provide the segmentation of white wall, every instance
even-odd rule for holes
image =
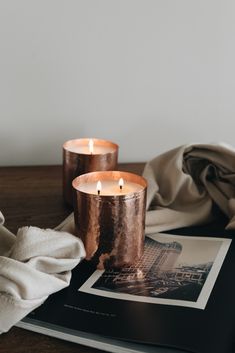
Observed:
[[[0,165],[52,164],[61,163],[61,144],[68,139],[91,136],[110,139],[120,144],[120,161],[145,161],[172,147],[193,141],[200,142],[223,141],[235,145],[235,1],[222,0],[40,0],[0,0]]]

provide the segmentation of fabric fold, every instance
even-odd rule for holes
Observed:
[[[67,232],[51,230],[52,229],[42,229],[35,227],[24,227],[19,229],[16,236],[10,232],[3,226],[4,216],[0,213],[0,283],[0,333],[8,331],[10,327],[20,320],[30,312],[43,303],[49,295],[62,289],[69,285],[71,277],[71,271],[85,256],[85,252],[83,244],[78,238]]]
[[[158,156],[146,164],[143,175],[148,181],[146,222],[146,234],[150,233],[207,223],[213,220],[215,216],[213,211],[215,203],[219,208],[229,219],[227,229],[235,228],[235,149],[227,144],[221,143],[219,144],[194,144],[181,146],[166,152]]]

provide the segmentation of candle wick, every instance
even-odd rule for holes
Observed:
[[[100,195],[100,190],[97,190],[97,194]]]
[[[121,186],[123,185],[120,185],[120,189],[121,191],[123,187]]]

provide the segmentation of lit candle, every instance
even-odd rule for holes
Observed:
[[[80,185],[79,190],[82,192],[95,195],[100,194],[104,196],[113,196],[120,195],[120,190],[122,191],[121,195],[127,195],[131,193],[137,192],[143,189],[143,188],[140,184],[129,181],[125,181],[125,187],[123,188],[124,181],[122,177],[118,182],[114,180],[106,180],[98,181],[93,181],[84,183]]]
[[[63,148],[63,194],[65,202],[72,207],[73,200],[72,189],[72,180],[77,176],[90,172],[96,171],[115,170],[116,168],[118,156],[118,145],[112,142],[104,140],[98,139],[92,139],[85,138],[79,139],[70,140],[64,143]]]
[[[76,139],[65,142],[63,146],[67,151],[77,154],[84,154],[89,155],[93,154],[96,155],[101,154],[112,153],[116,151],[116,149],[117,145],[111,142],[105,140],[93,139],[84,138],[82,139]]]
[[[114,267],[115,268],[120,268],[124,266],[129,266],[139,259],[143,252],[145,219],[146,193],[147,184],[144,178],[135,174],[117,171],[101,171],[81,175],[73,180],[74,196],[74,216],[76,229],[76,233],[82,240],[85,246],[86,252],[86,259],[94,262],[98,269]],[[120,186],[124,187],[120,191]]]

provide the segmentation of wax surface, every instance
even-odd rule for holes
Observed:
[[[124,180],[124,185],[122,189],[120,189],[118,182],[118,180],[110,181],[108,181],[104,180],[106,181],[101,181],[101,186],[100,195],[107,196],[113,196],[113,195],[117,196],[130,194],[136,192],[138,192],[143,189],[143,186],[139,184],[131,182],[125,181]],[[98,194],[97,189],[97,182],[91,182],[87,183],[84,183],[77,186],[77,190],[82,191],[82,192],[96,195]]]
[[[87,143],[81,144],[81,142],[77,143],[74,141],[72,144],[70,141],[70,143],[66,145],[66,150],[67,150],[74,153],[83,154],[91,154],[89,148],[88,144]],[[93,153],[92,154],[102,154],[111,153],[115,151],[115,148],[111,146],[107,146],[97,145],[94,143]]]

